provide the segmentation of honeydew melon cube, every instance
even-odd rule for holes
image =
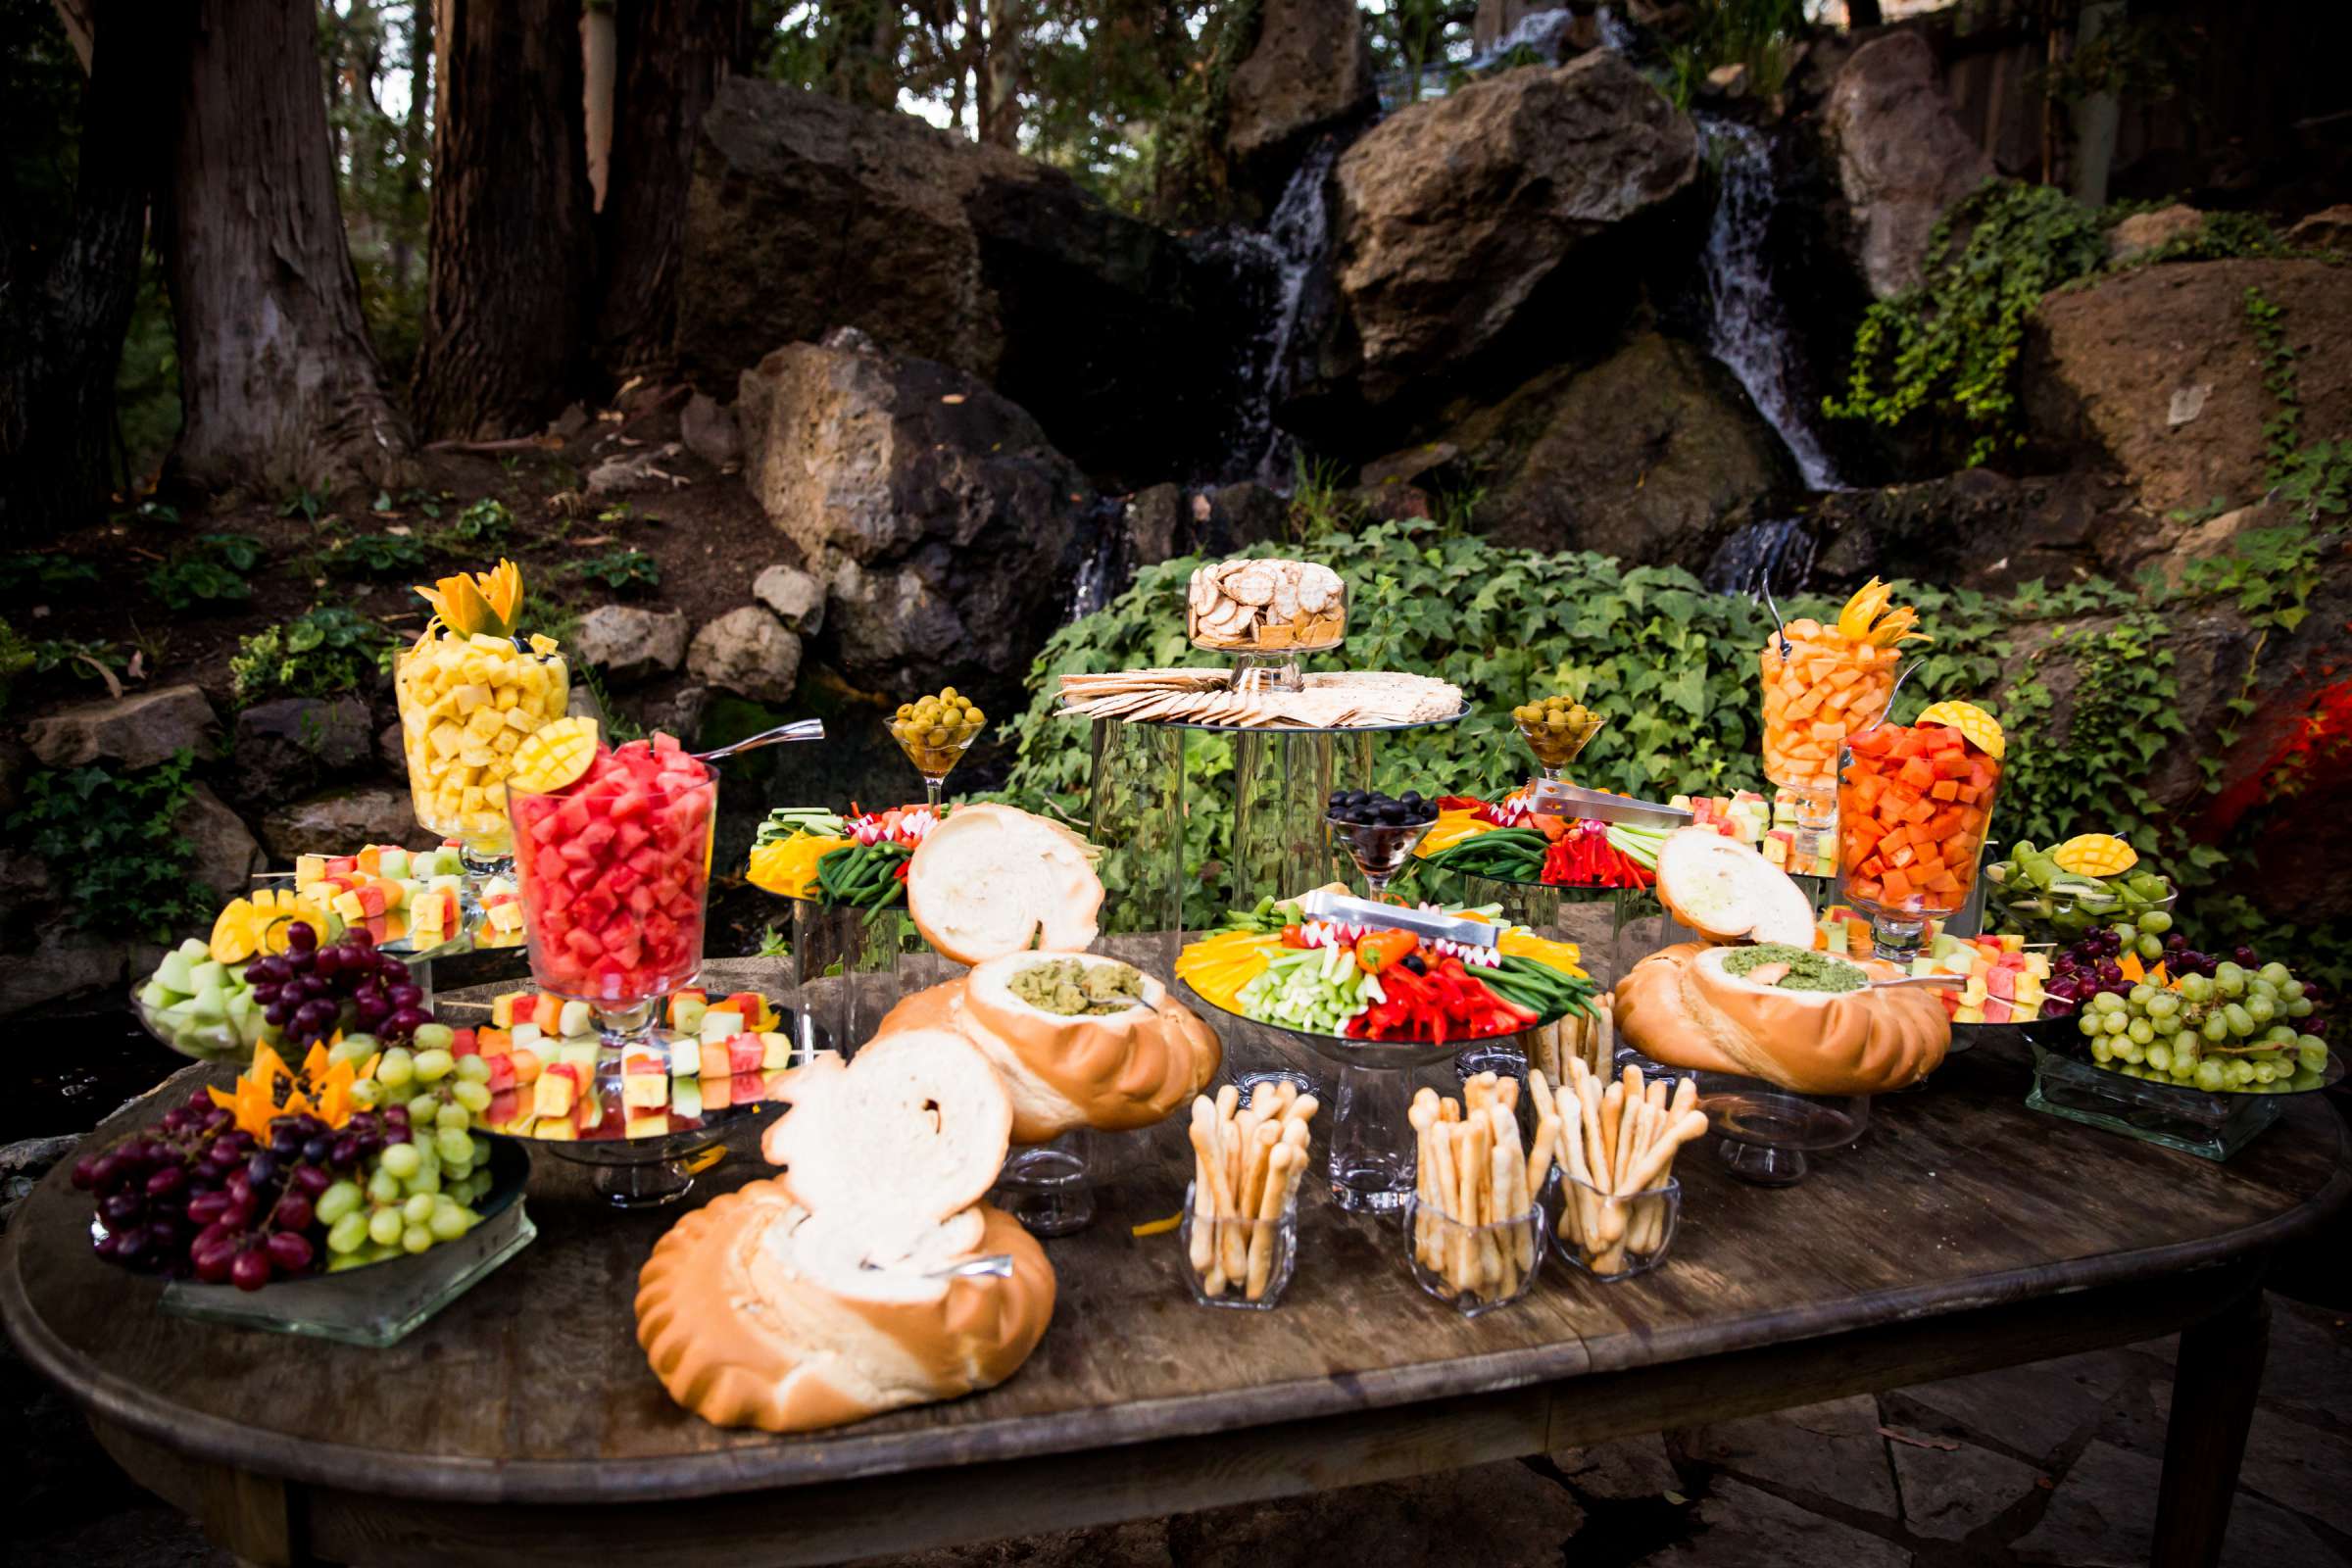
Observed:
[[[189,956],[182,950],[172,950],[167,954],[156,971],[155,980],[175,997],[184,997],[196,990],[191,973],[193,965]]]
[[[515,1022],[511,1029],[511,1040],[513,1049],[539,1052],[544,1054],[543,1047],[545,1032],[536,1022]]]
[[[699,1080],[691,1076],[683,1076],[672,1080],[670,1109],[677,1117],[698,1118],[704,1113],[704,1101]]]
[[[722,1042],[746,1031],[746,1021],[740,1008],[713,1008],[706,1010],[702,1020],[701,1037],[704,1042]]]
[[[226,1021],[226,998],[222,987],[218,981],[199,987],[188,1005],[193,1017],[202,1022],[218,1024]]]
[[[670,1043],[669,1069],[672,1074],[690,1080],[700,1072],[700,1047],[698,1039],[681,1036]]]
[[[556,1059],[578,1069],[581,1083],[593,1081],[600,1046],[596,1040],[581,1041],[567,1040],[557,1047]]]
[[[225,965],[209,959],[192,965],[189,972],[192,983],[189,989],[193,992],[201,992],[208,989],[219,990],[224,988],[227,978]]]
[[[150,980],[141,988],[140,999],[143,1004],[152,1009],[162,1009],[173,1002],[173,993],[159,976]],[[177,955],[167,955],[167,963],[172,956]]]
[[[559,1033],[565,1038],[587,1034],[591,1029],[593,1022],[593,1010],[589,1004],[579,1001],[569,1001],[563,1004],[559,1013]]]
[[[1910,972],[1915,977],[1930,977],[1941,972],[1936,959],[1933,956],[1926,955],[1915,955],[1912,959]]]

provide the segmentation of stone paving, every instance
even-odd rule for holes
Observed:
[[[1693,1429],[1396,1484],[875,1561],[865,1568],[2002,1568],[2002,1564],[2119,1568],[2146,1563],[2177,1342],[2167,1340]],[[2274,1296],[2271,1353],[2225,1553],[2225,1568],[2352,1568],[2352,1317]],[[0,1431],[11,1458],[0,1501],[12,1526],[7,1563],[83,1568],[231,1568],[231,1558],[115,1470],[63,1401],[10,1354],[0,1361]]]

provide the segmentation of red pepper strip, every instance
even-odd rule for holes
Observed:
[[[1280,934],[1280,942],[1282,946],[1294,949],[1303,949],[1306,945],[1303,939],[1300,926],[1294,924],[1284,926]]]
[[[1435,803],[1440,810],[1482,810],[1488,808],[1488,803],[1481,798],[1464,796],[1441,796]]]

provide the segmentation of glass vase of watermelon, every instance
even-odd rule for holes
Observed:
[[[623,1061],[654,1053],[673,1054],[683,1038],[656,1025],[662,998],[695,983],[701,966],[717,790],[716,775],[664,733],[613,749],[596,748],[578,774],[561,787],[537,793],[510,779],[508,801],[533,979],[544,991],[594,1008],[599,1045],[596,1080],[620,1079]],[[663,1202],[683,1194],[691,1178],[654,1150],[646,1162],[658,1170],[629,1170],[608,1151],[586,1151],[624,1187],[599,1187],[629,1207]]]
[[[1851,735],[1839,753],[1838,801],[1841,898],[1870,917],[1877,956],[1906,962],[1923,941],[1928,923],[1961,911],[1974,888],[2003,765],[2000,733],[1981,711],[1962,704],[1940,704],[1910,725],[1881,723]],[[1968,710],[1969,722],[1938,722],[1939,710]]]

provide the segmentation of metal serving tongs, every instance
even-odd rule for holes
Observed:
[[[1428,939],[1450,941],[1458,946],[1491,949],[1497,947],[1504,927],[1487,921],[1358,899],[1319,887],[1299,897],[1300,909],[1309,919],[1332,920],[1340,924],[1400,930]]]
[[[1695,818],[1688,808],[1593,790],[1547,778],[1529,801],[1529,808],[1537,813],[1634,825],[1676,827],[1690,825]]]
[[[823,721],[818,717],[790,722],[753,735],[723,747],[692,755],[706,763],[712,763],[742,753],[780,743],[823,740],[825,736]]]
[[[978,1277],[1008,1278],[1013,1274],[1014,1260],[1010,1254],[997,1253],[973,1257],[925,1274],[925,1278],[934,1279],[974,1278]]]
[[[1967,984],[1967,977],[1953,973],[1937,973],[1926,975],[1906,975],[1869,981],[1871,989],[1887,989],[1907,987],[1961,988]]]

